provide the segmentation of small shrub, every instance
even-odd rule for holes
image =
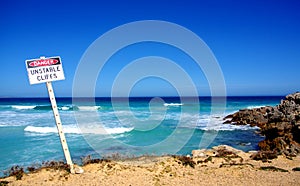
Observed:
[[[223,163],[218,167],[220,168],[224,167],[239,166],[247,166],[247,165],[252,167],[253,169],[254,167],[254,165],[247,163]]]
[[[17,180],[21,180],[23,176],[24,172],[24,169],[21,167],[17,165],[12,167],[11,168],[8,172],[8,175],[11,176],[15,176]]]
[[[116,161],[124,159],[129,158],[129,157],[125,155],[121,155],[120,153],[111,153],[113,154],[106,155],[105,154],[104,159],[115,160]]]
[[[256,160],[260,160],[264,162],[267,162],[267,160],[272,159],[273,159],[277,158],[277,154],[272,151],[260,151],[256,153],[252,155],[251,154],[251,159]]]
[[[210,161],[211,163],[212,159],[212,156],[210,156],[203,161],[207,162]]]
[[[210,161],[211,163],[212,161],[212,156],[207,157],[205,160],[201,160],[197,161],[197,164],[204,163],[206,163]]]
[[[288,172],[288,170],[283,169],[272,166],[266,166],[264,167],[260,167],[259,170],[271,171],[280,172]]]
[[[33,172],[36,171],[36,167],[32,166],[31,167],[27,167],[27,169],[29,172]]]
[[[66,163],[62,161],[46,161],[48,162],[43,162],[42,165],[43,168],[51,168],[55,170],[64,170],[69,171],[70,169],[69,165]]]
[[[0,181],[0,186],[7,186],[9,182],[10,181]]]
[[[84,166],[85,165],[92,164],[96,164],[104,162],[112,162],[110,160],[104,159],[92,159],[90,155],[87,156],[81,159],[82,161],[82,165]]]
[[[296,167],[291,170],[295,171],[300,171],[300,167]]]
[[[195,167],[195,163],[192,159],[192,158],[185,156],[172,156],[175,158],[179,160],[182,164],[182,165],[187,166],[188,165],[193,168]]]
[[[239,158],[239,156],[233,152],[225,149],[219,149],[218,151],[217,149],[217,153],[216,157],[225,158]]]

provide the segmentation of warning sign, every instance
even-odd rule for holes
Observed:
[[[43,58],[26,60],[26,66],[30,83],[31,84],[35,84],[47,82],[60,80],[64,80],[65,79],[61,61],[60,57],[59,56],[57,57]]]

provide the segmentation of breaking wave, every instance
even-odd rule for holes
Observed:
[[[264,107],[267,105],[250,105],[252,106],[247,106],[247,109],[252,109]]]
[[[67,111],[80,110],[85,111],[100,110],[102,109],[101,106],[78,106],[68,105],[64,105],[62,106],[58,106],[58,110]],[[38,110],[43,111],[48,110],[52,110],[52,106],[50,105],[14,105],[10,108],[17,110]]]
[[[115,128],[102,128],[102,130],[93,130],[95,129],[87,130],[82,130],[76,126],[72,125],[70,126],[66,125],[68,126],[63,126],[64,133],[77,134],[87,133],[96,134],[119,134],[129,132],[134,129],[132,128],[119,127]],[[31,126],[27,126],[24,130],[24,131],[34,133],[40,133],[45,134],[52,133],[56,133],[58,132],[56,127],[41,127]]]
[[[258,127],[252,127],[249,125],[237,125],[227,124],[223,124],[224,120],[223,121],[224,116],[212,115],[204,115],[203,117],[202,115],[198,121],[197,126],[196,128],[202,130],[208,131],[209,130],[222,131],[226,131],[243,130],[256,130],[260,128]]]
[[[164,103],[164,106],[168,107],[170,106],[177,107],[185,105],[182,103]]]
[[[13,105],[15,106],[10,106],[14,109],[21,110],[26,110],[33,109],[37,106],[32,106],[18,105]]]

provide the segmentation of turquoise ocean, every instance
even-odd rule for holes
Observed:
[[[63,127],[73,161],[77,163],[81,163],[81,158],[91,154],[95,159],[115,154],[127,156],[175,154],[185,155],[190,154],[192,150],[204,147],[208,148],[222,144],[229,145],[245,151],[258,150],[258,142],[265,138],[257,133],[258,128],[247,126],[222,125],[224,117],[241,109],[259,107],[267,105],[273,106],[279,104],[282,96],[264,96],[262,97],[227,97],[225,112],[221,114],[211,114],[212,106],[210,97],[198,97],[199,105],[188,99],[183,100],[178,97],[164,97],[160,98],[138,97],[126,99],[118,98],[112,102],[112,98],[79,99],[75,102],[70,98],[57,98],[57,102]],[[40,164],[44,161],[56,160],[57,161],[64,160],[64,157],[56,127],[49,98],[0,98],[0,176],[6,170],[15,165],[24,166],[30,166]],[[207,143],[201,143],[206,141],[205,135],[212,136]],[[163,144],[168,139],[172,139],[169,143]]]

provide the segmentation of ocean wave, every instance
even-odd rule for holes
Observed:
[[[27,132],[44,133],[44,134],[47,133],[56,133],[58,132],[56,127],[40,127],[32,126],[28,126],[23,130]],[[65,126],[64,128],[64,132],[67,133],[73,133],[78,134],[82,132],[78,129],[80,128],[74,127]]]
[[[224,122],[223,118],[227,115],[219,114],[221,115],[215,114],[203,114],[199,115],[199,114],[186,113],[183,113],[179,114],[168,114],[165,116],[165,120],[175,120],[180,121],[180,126],[183,127],[191,128],[196,129],[207,131],[211,130],[218,131],[224,131],[245,130],[256,130],[260,128],[258,127],[252,127],[249,125],[241,125],[223,124]]]
[[[21,110],[42,110],[40,111],[47,110],[52,110],[52,106],[50,105],[15,105],[11,106],[12,109]],[[58,109],[61,110],[71,110],[74,108],[71,106],[62,106],[60,107],[59,105]]]
[[[101,128],[101,130],[93,129],[81,129],[76,126],[63,126],[64,133],[77,134],[87,133],[92,134],[120,134],[128,132],[129,132],[134,129],[132,128],[119,127],[115,128]],[[56,133],[58,132],[56,127],[41,127],[31,126],[27,126],[24,130],[24,131],[34,133],[40,133],[45,134],[52,133]]]
[[[36,106],[32,106],[20,105],[15,105],[11,106],[13,109],[22,110],[34,109]]]
[[[70,107],[68,106],[63,106],[62,105],[61,110],[70,110]]]
[[[185,105],[182,103],[164,103],[163,105],[167,107],[170,106],[177,107]]]
[[[267,105],[250,105],[252,106],[247,106],[247,109],[251,109],[264,107]]]
[[[205,127],[200,128],[201,130],[210,131],[208,130],[221,131],[226,131],[243,130],[256,130],[260,128],[258,127],[252,127],[249,125],[238,125],[224,124],[221,124],[212,126],[209,125]]]
[[[79,110],[86,111],[100,110],[103,108],[100,106],[80,106],[68,105],[64,105],[62,106],[58,106],[58,110],[67,111],[75,111]],[[50,105],[14,105],[10,108],[17,110],[38,110],[43,111],[52,110],[52,106]]]
[[[207,131],[211,130],[218,131],[225,131],[244,130],[256,130],[260,128],[258,127],[252,127],[249,125],[237,125],[227,124],[223,124],[224,120],[223,121],[224,116],[222,115],[204,115],[200,116],[196,126],[196,128],[202,130]]]
[[[78,109],[84,111],[88,111],[101,110],[102,107],[100,106],[78,106]]]

